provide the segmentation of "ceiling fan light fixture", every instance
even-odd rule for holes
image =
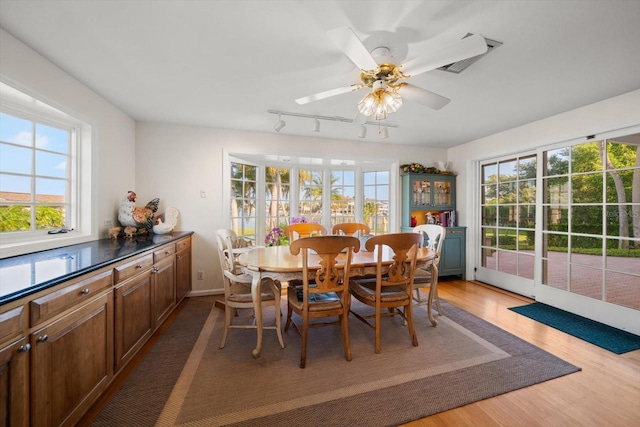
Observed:
[[[402,97],[394,90],[388,90],[387,84],[383,81],[376,81],[373,86],[373,90],[364,97],[358,104],[358,109],[360,113],[368,117],[374,116],[376,120],[382,120],[386,119],[388,114],[395,113],[402,105]]]
[[[280,114],[279,117],[279,121],[274,125],[274,129],[276,132],[280,132],[286,125],[286,123],[283,119],[282,121]]]

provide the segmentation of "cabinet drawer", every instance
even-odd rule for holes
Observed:
[[[115,270],[115,282],[119,283],[125,280],[138,274],[153,265],[153,254],[149,254],[135,259],[134,260],[116,267]]]
[[[153,257],[154,263],[158,263],[160,261],[169,257],[170,257],[175,254],[175,245],[167,245],[153,252]]]
[[[25,330],[25,306],[19,306],[4,313],[0,314],[0,344],[12,338],[23,334]]]
[[[111,269],[92,276],[86,279],[65,287],[48,295],[33,300],[30,304],[30,316],[31,326],[34,326],[61,313],[66,310],[91,298],[98,293],[109,288],[113,285],[113,276]]]
[[[184,238],[186,239],[179,240],[179,241],[175,243],[176,251],[177,252],[179,252],[190,248],[190,239],[188,238]]]

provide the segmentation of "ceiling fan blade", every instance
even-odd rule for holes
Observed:
[[[450,102],[450,99],[414,85],[406,84],[400,88],[398,92],[402,97],[404,99],[419,103],[434,110],[438,110],[442,108]]]
[[[367,49],[356,35],[351,28],[345,27],[331,30],[327,33],[332,40],[349,58],[356,66],[362,70],[375,70],[378,66],[375,60]]]
[[[402,73],[409,76],[413,76],[472,57],[485,53],[488,49],[486,41],[481,34],[476,34],[465,38],[451,45],[442,48],[424,57],[416,58],[407,62],[401,66]]]
[[[348,86],[329,90],[311,95],[296,99],[295,102],[300,105],[303,105],[315,101],[327,98],[345,93],[359,89],[360,87],[357,83],[352,85]]]

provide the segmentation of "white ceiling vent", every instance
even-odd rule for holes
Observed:
[[[446,71],[458,74],[467,68],[472,64],[482,57],[486,55],[496,48],[503,44],[497,41],[485,38],[488,47],[487,51],[483,54],[472,57],[438,68],[440,70]],[[473,34],[469,33],[462,38],[470,37]]]

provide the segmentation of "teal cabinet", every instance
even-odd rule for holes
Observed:
[[[439,277],[445,276],[456,275],[460,276],[464,281],[465,277],[466,240],[466,227],[448,227],[446,237],[443,245],[439,269]]]
[[[441,255],[439,270],[439,276],[459,275],[465,280],[466,256],[466,227],[457,227],[456,218],[456,188],[455,175],[436,174],[423,174],[410,173],[402,175],[402,223],[401,232],[412,232],[413,226],[433,222],[444,225],[447,229],[447,233]]]

